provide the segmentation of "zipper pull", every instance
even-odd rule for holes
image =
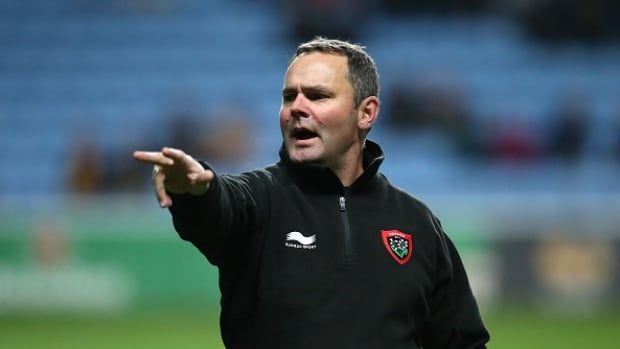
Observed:
[[[345,198],[344,196],[340,196],[339,201],[340,206],[340,210],[341,212],[345,212],[346,210],[345,202]]]

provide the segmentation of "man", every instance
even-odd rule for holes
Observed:
[[[175,228],[182,238],[191,242],[218,268],[221,294],[221,330],[226,348],[346,349],[447,348],[484,348],[489,336],[483,324],[458,253],[434,216],[423,204],[390,184],[378,170],[383,158],[380,146],[365,139],[379,113],[378,78],[374,63],[360,46],[336,40],[318,38],[298,47],[285,75],[280,116],[283,143],[278,164],[234,176],[217,174],[205,163],[200,163],[179,149],[163,148],[161,152],[134,152],[134,159],[155,164],[153,178],[156,194],[161,206],[170,208]]]

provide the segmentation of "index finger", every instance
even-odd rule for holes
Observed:
[[[162,166],[170,166],[174,164],[174,160],[160,152],[140,151],[135,151],[133,154],[133,158],[136,160]]]

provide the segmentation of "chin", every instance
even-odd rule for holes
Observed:
[[[321,158],[319,154],[314,154],[314,152],[309,149],[296,149],[293,146],[291,150],[290,148],[288,152],[290,160],[296,163],[313,163],[320,162]]]

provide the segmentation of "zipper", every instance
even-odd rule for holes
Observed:
[[[339,196],[339,206],[344,229],[344,256],[345,264],[350,264],[352,261],[353,255],[352,240],[349,219],[346,208],[346,200],[344,195]]]

